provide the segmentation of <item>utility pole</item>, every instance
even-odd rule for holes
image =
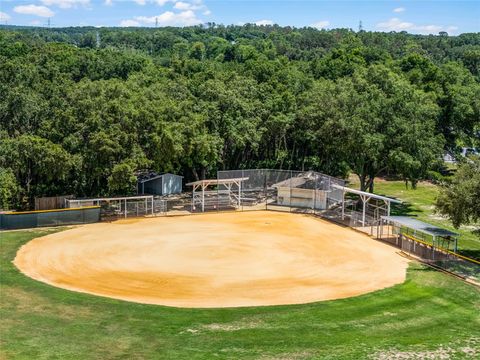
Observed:
[[[100,48],[101,43],[99,31],[96,31],[96,48]]]
[[[155,20],[155,27],[158,28],[158,17],[156,17]]]
[[[362,20],[359,21],[359,26],[358,30],[359,32],[363,31],[363,29]]]

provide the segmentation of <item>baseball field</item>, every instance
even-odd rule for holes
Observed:
[[[366,235],[312,216],[268,211],[218,213],[187,216],[141,218],[105,223],[90,224],[36,239],[23,246],[13,262],[25,274],[37,280],[63,288],[137,302],[182,307],[229,307],[296,304],[355,296],[404,282],[407,261],[396,249],[374,240]]]
[[[480,289],[415,262],[408,262],[392,248],[345,228],[303,215],[253,212],[244,214],[221,214],[220,221],[216,214],[184,217],[144,219],[60,229],[3,232],[0,237],[1,250],[0,359],[147,359],[210,358],[321,359],[438,359],[474,358],[480,356]],[[260,286],[264,278],[272,278],[272,286]],[[295,226],[289,226],[289,216],[296,216]],[[181,275],[182,281],[175,282],[172,273]],[[191,281],[199,281],[202,286],[192,288]],[[128,274],[116,272],[121,266]],[[140,265],[149,271],[137,271]],[[236,236],[229,236],[234,228]]]

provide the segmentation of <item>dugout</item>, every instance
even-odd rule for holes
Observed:
[[[459,234],[443,228],[406,216],[382,216],[381,219],[382,223],[379,236],[382,239],[392,239],[397,240],[398,238],[405,237],[418,242],[428,244],[435,248],[447,250],[457,251],[458,239]]]

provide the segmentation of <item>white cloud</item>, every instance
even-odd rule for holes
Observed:
[[[392,18],[388,20],[389,21],[379,23],[377,24],[377,28],[378,28],[389,31],[405,31],[411,29],[415,26],[414,25],[413,23],[406,22],[402,22],[400,19],[396,18]]]
[[[315,23],[311,24],[311,28],[312,27],[319,29],[323,29],[329,26],[330,24],[330,22],[326,20],[322,20],[324,21],[319,21]]]
[[[405,11],[406,9],[403,7],[399,7],[397,8],[396,8],[392,11],[396,13],[401,13]]]
[[[109,6],[113,5],[113,0],[105,0],[104,3],[104,5]]]
[[[456,26],[448,26],[446,29],[447,32],[449,33],[453,33],[457,31],[458,29],[458,27]]]
[[[402,31],[406,31],[414,33],[427,34],[435,34],[442,31],[453,32],[459,28],[455,26],[450,26],[446,27],[441,25],[428,24],[430,25],[420,25],[409,22],[403,21],[398,18],[392,18],[387,21],[379,23],[375,26],[379,29],[383,31],[395,31],[399,32]]]
[[[33,20],[28,23],[31,25],[37,26],[41,24],[41,21],[39,20]]]
[[[202,22],[191,9],[177,13],[171,11],[167,11],[159,15],[150,17],[142,16],[137,16],[132,19],[124,20],[121,23],[122,26],[132,26],[151,25],[156,24],[157,20],[160,26],[191,26],[201,24]]]
[[[179,1],[175,3],[174,8],[180,10],[189,10],[195,7],[195,5],[186,2],[180,1]]]
[[[263,19],[265,20],[259,20],[254,22],[254,24],[258,25],[259,26],[272,25],[275,23],[271,20],[267,20]]]
[[[206,16],[211,14],[210,10],[204,5],[203,0],[132,0],[140,5],[144,5],[148,3],[154,3],[160,6],[163,6],[168,3],[172,3],[173,11],[166,11],[159,15],[155,16],[137,16],[130,19],[126,19],[121,22],[122,26],[146,26],[158,23],[161,26],[189,26],[201,24],[203,21],[197,17],[196,11],[200,11]],[[105,5],[111,5],[115,0],[105,0]],[[62,1],[60,0],[49,0],[52,1]]]
[[[140,23],[137,21],[129,19],[130,20],[123,20],[120,22],[120,26],[125,27],[135,27],[140,26]]]
[[[39,6],[31,4],[29,5],[23,5],[14,7],[14,11],[20,14],[31,15],[33,15],[43,17],[52,17],[56,14],[46,6]]]
[[[173,7],[175,9],[183,11],[190,10],[196,11],[197,10],[203,10],[203,15],[210,15],[211,13],[209,9],[202,3],[202,0],[193,0],[192,2],[180,1],[176,1]]]
[[[63,9],[65,9],[80,6],[78,5],[84,6],[89,5],[90,1],[91,0],[41,0],[41,1],[44,5],[51,6],[57,6]]]
[[[6,13],[2,12],[0,12],[0,22],[2,22],[2,23],[7,21],[11,19],[11,16]]]

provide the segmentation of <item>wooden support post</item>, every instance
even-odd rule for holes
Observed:
[[[202,184],[202,212],[204,212],[204,208],[205,194],[204,195],[205,191],[205,186],[206,185]]]

